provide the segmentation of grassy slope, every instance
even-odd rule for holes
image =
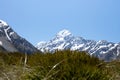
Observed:
[[[108,63],[101,61],[97,58],[89,56],[86,52],[83,52],[66,50],[64,51],[57,51],[53,54],[49,53],[41,54],[42,53],[37,53],[29,55],[25,55],[20,53],[0,53],[0,80],[43,80],[41,79],[46,80],[120,80],[120,62],[116,61],[110,62]]]

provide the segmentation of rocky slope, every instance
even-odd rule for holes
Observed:
[[[31,53],[38,51],[37,50],[33,45],[23,38],[16,33],[7,23],[2,20],[0,20],[0,46],[4,48],[6,51],[12,52],[16,52]]]

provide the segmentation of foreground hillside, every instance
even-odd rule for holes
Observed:
[[[35,53],[30,55],[18,53],[0,53],[0,80],[120,80],[120,62],[116,61],[110,62],[105,62],[101,61],[97,58],[89,56],[90,55],[85,52],[83,52],[66,50],[64,51],[55,51],[54,54],[48,53],[43,54],[41,53]]]

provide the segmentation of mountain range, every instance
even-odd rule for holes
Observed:
[[[0,20],[0,50],[11,52],[16,52],[29,53],[33,53],[37,51],[37,48],[36,48],[30,43],[25,39],[18,35],[6,22],[2,20]]]
[[[91,55],[93,55],[101,59],[108,61],[114,60],[119,58],[120,56],[120,43],[117,43],[109,42],[105,40],[98,40],[100,41],[90,40],[85,39],[82,37],[74,36],[71,32],[65,29],[57,33],[55,37],[49,41],[47,42],[43,41],[39,42],[36,46],[40,51],[44,52],[48,51],[53,52],[56,50],[64,50],[68,49],[73,50],[85,51],[89,53]]]
[[[16,33],[5,21],[1,20],[0,21],[0,51],[15,52],[30,53],[28,54],[33,53],[39,51],[44,52],[48,51],[53,52],[56,50],[64,50],[68,49],[73,50],[85,51],[89,53],[89,54],[97,57],[106,61],[117,60],[115,59],[120,59],[120,43],[117,43],[109,42],[105,40],[101,40],[97,41],[93,40],[89,40],[79,36],[74,36],[70,31],[65,29],[57,33],[54,38],[47,42],[43,41],[41,41],[35,46],[34,46],[24,38],[23,38]]]

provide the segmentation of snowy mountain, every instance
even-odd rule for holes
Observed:
[[[28,42],[28,41],[21,37],[15,32],[13,30],[7,23],[2,20],[0,20],[0,47],[1,47],[7,51],[12,52],[16,52],[31,53],[38,51],[37,50],[33,45]]]
[[[69,33],[69,31],[64,29],[64,30],[61,31],[57,33],[57,35],[51,40],[47,42],[43,42],[45,41],[39,42],[36,46],[37,48],[43,52],[48,51],[52,52],[56,50],[63,50],[68,49],[73,50],[86,51],[92,55],[99,57],[101,59],[103,59],[107,61],[117,59],[117,58],[120,54],[120,44],[112,43],[113,42],[108,42],[104,40],[97,41],[91,40],[87,40],[81,37],[77,37],[72,35],[70,31]]]

